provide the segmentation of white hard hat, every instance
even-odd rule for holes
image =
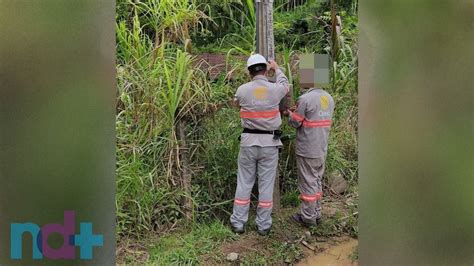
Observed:
[[[267,60],[261,55],[259,54],[254,54],[250,56],[247,61],[247,68],[254,65],[261,64],[267,64]]]

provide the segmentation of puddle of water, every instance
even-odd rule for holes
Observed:
[[[357,262],[352,262],[349,256],[353,254],[354,249],[358,244],[358,239],[350,239],[350,240],[331,247],[321,253],[317,254],[313,254],[307,257],[296,265],[304,266],[315,265],[333,266],[346,265],[357,265]]]

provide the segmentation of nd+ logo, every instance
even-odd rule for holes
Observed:
[[[49,259],[75,259],[75,246],[80,247],[80,259],[93,259],[93,246],[103,246],[103,234],[93,234],[92,223],[88,222],[80,222],[80,234],[75,234],[75,211],[64,211],[64,221],[63,225],[53,223],[47,224],[40,228],[37,224],[29,222],[27,223],[12,223],[10,227],[10,233],[11,241],[10,246],[11,250],[10,255],[11,259],[23,259],[22,245],[23,233],[30,233],[32,237],[32,247],[33,252],[32,259],[43,259],[43,256]],[[56,249],[51,248],[48,244],[48,237],[53,233],[59,233],[63,238],[63,244],[60,248]]]

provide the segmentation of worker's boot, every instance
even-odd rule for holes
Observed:
[[[296,213],[291,216],[291,220],[305,227],[309,228],[316,225],[316,223],[311,223],[304,221],[300,213]]]
[[[239,228],[237,227],[231,226],[232,233],[233,232],[238,234],[242,234],[245,233],[245,228],[244,226]]]
[[[271,230],[271,225],[270,227],[264,230],[261,230],[257,228],[257,233],[262,236],[265,236],[269,234]]]

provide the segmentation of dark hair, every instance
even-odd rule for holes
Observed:
[[[263,72],[267,70],[267,64],[261,63],[263,64],[258,64],[248,67],[248,69],[251,75],[254,76],[261,73],[261,71],[263,75]]]

